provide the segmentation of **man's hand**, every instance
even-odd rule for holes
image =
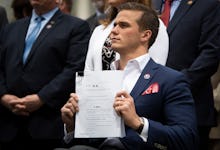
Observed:
[[[43,102],[42,102],[37,94],[32,94],[34,95],[28,95],[22,98],[18,99],[14,99],[10,101],[10,105],[14,106],[14,110],[13,112],[17,114],[24,115],[29,115],[29,113],[33,112],[39,109],[43,104]]]
[[[6,94],[2,96],[1,100],[1,104],[7,108],[12,112],[17,115],[19,115],[28,116],[29,114],[28,110],[27,112],[26,110],[26,106],[22,104],[22,100],[18,97],[14,95],[8,94]]]
[[[118,115],[119,115],[123,118],[126,125],[134,129],[135,130],[139,127],[141,123],[140,118],[137,114],[136,111],[133,98],[132,98],[130,94],[129,94],[125,91],[121,91],[116,94],[115,101],[113,105],[114,108]]]
[[[22,98],[22,101],[25,107],[26,107],[26,111],[31,112],[33,112],[37,110],[44,104],[40,99],[40,97],[36,94],[31,94],[33,95],[28,95]]]
[[[67,132],[70,132],[74,130],[74,119],[75,113],[79,111],[78,102],[78,97],[75,93],[71,93],[70,96],[69,100],[67,102],[61,109],[61,116],[64,123],[66,124]]]

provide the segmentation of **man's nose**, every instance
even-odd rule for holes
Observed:
[[[116,26],[118,25],[114,26],[111,32],[113,34],[117,34],[118,32],[118,26]]]

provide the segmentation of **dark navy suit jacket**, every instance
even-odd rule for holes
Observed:
[[[59,139],[63,138],[63,124],[61,120],[60,109],[69,98],[69,93],[74,92],[75,78],[75,72],[78,71],[84,70],[84,64],[87,51],[87,48],[90,32],[87,22],[77,18],[63,14],[61,11],[57,11],[41,32],[34,44],[25,64],[22,63],[23,52],[25,44],[25,37],[29,26],[30,18],[25,18],[11,24],[5,29],[5,33],[2,37],[1,41],[3,45],[0,56],[0,97],[4,94],[12,94],[21,97],[32,94],[38,94],[41,99],[45,104],[38,110],[34,112],[28,117],[22,117],[15,115],[8,110],[4,106],[0,105],[0,140],[10,140],[15,137],[19,128],[21,127],[28,130],[30,134],[33,138]]]
[[[167,30],[168,32],[170,42],[169,43],[169,51],[166,65],[176,70],[182,71],[187,77],[187,79],[190,83],[191,88],[196,107],[197,117],[199,126],[212,126],[216,125],[216,119],[214,107],[213,94],[210,78],[216,71],[218,67],[219,61],[218,54],[219,56],[220,46],[219,38],[220,34],[220,23],[219,25],[220,15],[217,11],[220,9],[218,0],[182,0],[179,6],[174,15],[169,23]],[[158,9],[161,8],[161,0],[153,0],[155,5],[160,5],[154,7]]]
[[[144,69],[135,86],[131,92],[131,95],[134,99],[137,113],[140,117],[146,117],[149,121],[149,129],[148,133],[147,142],[144,142],[137,133],[133,130],[127,127],[126,130],[126,137],[121,139],[122,143],[130,150],[155,150],[159,149],[176,150],[196,150],[197,140],[197,129],[196,118],[193,99],[190,91],[189,86],[183,74],[166,67],[157,64],[151,59]],[[155,92],[143,95],[143,92],[147,89],[154,84],[159,86],[158,92]],[[150,78],[146,78],[146,73]]]

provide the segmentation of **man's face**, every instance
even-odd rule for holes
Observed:
[[[129,51],[127,50],[133,50],[139,47],[141,43],[141,37],[142,33],[143,32],[139,31],[139,27],[137,23],[137,20],[141,17],[142,13],[142,12],[139,11],[123,10],[119,12],[115,20],[114,28],[112,30],[110,35],[112,42],[112,47],[113,49],[121,54],[124,52],[125,53]]]
[[[43,11],[50,10],[56,6],[57,4],[57,0],[30,0],[30,2],[34,9],[38,9],[42,10],[43,8]]]
[[[101,12],[104,12],[104,8],[105,4],[104,0],[92,0],[92,5]]]

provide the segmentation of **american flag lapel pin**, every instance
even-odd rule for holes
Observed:
[[[150,78],[150,74],[148,73],[144,75],[144,79],[149,79]]]
[[[53,26],[50,24],[49,24],[45,27],[48,29],[49,29]]]
[[[52,27],[55,23],[55,21],[50,21],[50,23],[45,27],[48,29],[52,28]]]

